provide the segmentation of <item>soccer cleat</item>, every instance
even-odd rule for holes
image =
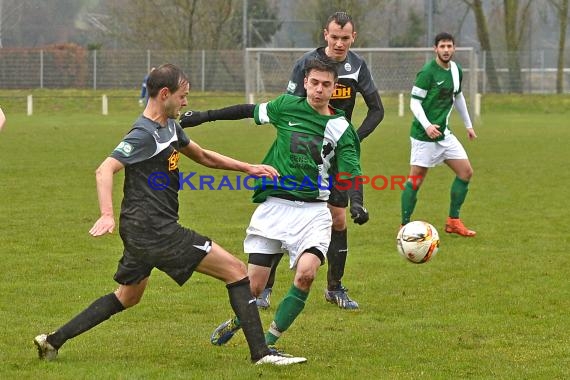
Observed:
[[[283,366],[302,363],[306,363],[307,359],[303,357],[295,357],[291,355],[286,355],[278,353],[272,353],[263,357],[255,362],[255,365],[268,364],[279,366]]]
[[[272,288],[265,288],[260,296],[256,300],[257,307],[261,309],[268,309],[270,306],[270,299],[272,291]]]
[[[277,349],[275,345],[268,345],[269,351],[270,349],[270,354],[279,355],[285,357],[291,358],[294,356],[289,354],[288,354],[278,349]]]
[[[446,222],[445,231],[448,233],[454,233],[462,236],[469,237],[474,237],[476,234],[476,232],[465,227],[461,220],[458,218],[454,218],[448,217]]]
[[[38,355],[40,359],[44,359],[47,361],[51,361],[56,359],[58,354],[58,350],[56,349],[49,343],[47,341],[48,334],[40,334],[34,338],[34,343],[38,350]]]
[[[348,289],[342,286],[337,290],[331,290],[325,289],[325,298],[328,302],[332,303],[337,304],[339,308],[345,309],[352,310],[358,309],[359,307],[358,303],[350,298],[347,293]]]
[[[241,329],[241,325],[237,324],[234,317],[226,321],[217,327],[213,332],[211,336],[210,340],[212,344],[220,346],[225,344],[234,336],[237,331]]]

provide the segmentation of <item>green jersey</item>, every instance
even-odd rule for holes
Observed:
[[[285,94],[269,102],[256,105],[254,115],[255,122],[259,125],[269,123],[273,124],[277,131],[277,137],[262,162],[276,168],[280,175],[278,179],[261,178],[256,181],[256,188],[253,195],[253,201],[261,204],[268,196],[285,197],[289,199],[312,201],[325,201],[329,198],[331,184],[330,173],[343,173],[343,179],[361,175],[360,160],[360,146],[359,139],[352,125],[345,117],[343,111],[331,108],[331,115],[321,115],[309,105],[306,98]]]
[[[448,122],[454,104],[455,96],[461,92],[461,83],[463,74],[460,66],[454,62],[450,60],[450,68],[446,69],[437,64],[436,60],[434,59],[424,65],[421,70],[417,75],[411,94],[412,98],[419,99],[422,103],[422,107],[429,122],[440,126],[441,136],[435,140],[436,141],[444,139],[446,135],[451,133]],[[414,118],[411,128],[411,137],[424,141],[434,141],[427,136],[424,128],[418,120]]]

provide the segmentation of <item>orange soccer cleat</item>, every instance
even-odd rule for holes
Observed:
[[[469,237],[474,237],[476,234],[476,232],[467,228],[459,218],[454,218],[448,217],[446,222],[445,231],[448,233],[454,233],[462,236]]]

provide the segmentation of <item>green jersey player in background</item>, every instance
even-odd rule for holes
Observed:
[[[274,345],[284,331],[288,329],[303,309],[318,269],[325,261],[331,238],[332,218],[327,205],[332,180],[331,173],[342,173],[346,176],[351,216],[357,224],[364,224],[368,219],[368,213],[363,206],[362,188],[357,184],[357,176],[361,175],[360,160],[360,142],[356,132],[342,111],[330,106],[329,101],[334,91],[338,77],[336,64],[330,60],[313,59],[306,63],[304,85],[308,96],[302,97],[284,94],[266,103],[237,105],[217,110],[187,114],[187,125],[193,118],[198,124],[205,121],[236,119],[253,117],[257,124],[272,123],[277,131],[277,136],[263,162],[276,168],[280,175],[279,179],[273,182],[259,178],[253,197],[254,202],[260,203],[252,216],[244,243],[244,249],[248,256],[248,271],[252,293],[258,297],[264,289],[276,256],[280,256],[284,250],[289,253],[289,267],[295,271],[293,283],[277,308],[274,318],[265,337],[268,345]],[[212,334],[211,342],[216,345],[226,344],[240,328],[242,322],[236,317],[221,324]]]
[[[460,142],[451,132],[449,125],[449,116],[455,105],[465,125],[469,139],[473,140],[477,137],[473,128],[461,88],[463,73],[461,68],[452,58],[455,50],[454,37],[448,33],[439,33],[435,38],[434,44],[435,58],[424,65],[417,75],[411,94],[410,107],[415,117],[412,123],[411,132],[410,178],[415,178],[414,182],[407,181],[401,197],[401,226],[409,223],[417,201],[417,193],[424,180],[429,168],[445,163],[456,175],[451,186],[451,199],[449,213],[445,228],[446,232],[468,237],[476,236],[476,232],[465,227],[459,217],[460,209],[466,197],[470,180],[474,173],[465,150]]]

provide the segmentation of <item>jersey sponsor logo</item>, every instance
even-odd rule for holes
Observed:
[[[131,154],[133,150],[133,146],[130,143],[123,141],[119,143],[119,145],[113,150],[116,151],[117,151],[127,157]]]
[[[437,86],[439,86],[444,83],[444,80],[436,82]]]
[[[291,81],[289,81],[287,87],[287,92],[292,94],[293,93],[294,93],[297,87],[297,84],[295,82]]]
[[[352,88],[348,86],[345,86],[341,84],[338,84],[332,95],[331,99],[350,99],[352,96]]]
[[[169,171],[173,171],[177,169],[178,168],[178,164],[180,155],[179,151],[173,150],[168,159],[168,169]]]
[[[290,126],[297,126],[301,125],[301,123],[289,121],[288,124]]]
[[[294,132],[291,134],[290,147],[291,156],[290,157],[293,167],[302,167],[309,168],[315,164],[322,164],[323,160],[321,156],[320,147],[322,141],[322,137],[298,132]]]

